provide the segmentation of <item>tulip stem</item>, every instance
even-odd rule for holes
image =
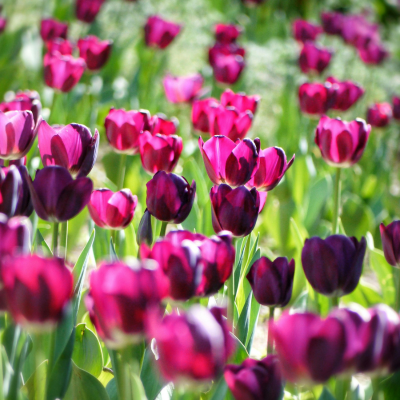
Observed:
[[[61,247],[59,256],[60,255],[65,261],[67,254],[67,250],[68,230],[68,221],[61,223],[61,228],[60,241]]]
[[[275,307],[270,307],[269,309],[268,328],[268,334],[267,351],[267,355],[269,355],[273,353],[273,346],[274,348],[272,332],[272,327],[274,320]]]
[[[160,232],[160,237],[165,237],[166,233],[166,229],[167,229],[168,222],[164,221],[163,220]]]
[[[332,308],[336,308],[334,307],[338,308],[339,306],[339,297],[335,296],[336,297],[332,297]]]
[[[58,247],[59,229],[59,224],[58,222],[54,222],[53,224],[52,241],[52,249],[53,255],[54,257],[58,256]]]
[[[339,233],[339,227],[340,209],[341,187],[341,168],[339,167],[336,172],[335,184],[334,193],[334,206],[333,215],[332,230],[332,234],[336,234]]]
[[[125,154],[121,154],[120,158],[120,162],[119,167],[117,179],[117,188],[118,192],[120,190],[124,187],[125,174],[126,168],[127,155]]]

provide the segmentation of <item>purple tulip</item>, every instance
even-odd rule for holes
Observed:
[[[394,221],[386,226],[382,222],[380,225],[380,230],[383,248],[384,254],[387,262],[392,266],[400,268],[400,221]]]
[[[346,111],[353,105],[362,97],[365,92],[363,88],[356,84],[351,81],[340,81],[332,77],[327,78],[327,82],[337,86],[335,103],[331,108],[335,110]]]
[[[289,263],[286,257],[279,257],[272,261],[266,257],[262,257],[253,263],[247,275],[247,278],[253,290],[254,296],[258,303],[265,306],[284,307],[289,303],[292,293],[293,282],[295,267],[294,258]]]
[[[385,60],[389,57],[389,53],[385,47],[379,42],[373,41],[362,47],[358,47],[358,53],[362,61],[367,64],[374,65],[379,65]]]
[[[300,108],[302,112],[312,115],[321,115],[327,112],[331,108],[333,107],[336,101],[337,92],[337,88],[332,86],[333,85],[328,82],[324,84],[318,83],[305,83],[300,86],[298,92]]]
[[[169,46],[182,29],[182,25],[169,21],[165,20],[158,16],[154,15],[149,17],[144,28],[145,36],[145,42],[148,47],[155,47],[160,49],[164,49]]]
[[[50,53],[51,54],[57,52],[61,54],[62,55],[72,55],[74,50],[75,46],[73,43],[66,39],[59,38],[55,38],[46,42],[46,46],[49,54]]]
[[[191,117],[193,126],[195,130],[205,133],[209,133],[211,128],[210,125],[210,113],[219,107],[219,101],[213,98],[206,98],[208,99],[196,100],[194,101],[192,107],[192,113]]]
[[[44,220],[62,222],[69,220],[79,214],[88,203],[93,189],[93,183],[88,177],[81,177],[74,180],[70,174],[65,168],[58,166],[48,166],[36,172],[36,176],[33,182],[28,181],[34,208],[39,217]]]
[[[237,38],[242,34],[243,28],[240,26],[232,24],[224,24],[220,23],[216,25],[215,26],[214,30],[215,34],[215,38],[217,42],[224,44],[228,44],[235,43]]]
[[[321,74],[328,66],[331,60],[333,53],[331,50],[322,47],[315,44],[311,42],[306,42],[303,46],[300,55],[299,60],[299,64],[303,73],[317,72],[315,73]]]
[[[321,155],[328,164],[339,167],[349,167],[359,161],[365,149],[369,136],[372,127],[360,118],[350,122],[343,121],[338,118],[332,119],[324,115],[320,120],[316,129],[315,136],[315,142],[321,150]]]
[[[220,185],[211,187],[210,196],[212,208],[212,222],[215,233],[218,233],[224,230],[230,231],[233,235],[239,237],[248,235],[254,228],[258,217],[260,206],[260,195],[255,188],[248,190],[245,186],[240,186],[234,189],[224,183]]]
[[[392,117],[392,106],[388,103],[376,103],[369,107],[367,111],[367,122],[373,127],[384,127],[388,125]]]
[[[248,110],[254,115],[256,112],[259,102],[261,98],[259,95],[247,95],[242,92],[238,93],[234,93],[231,89],[227,89],[222,93],[221,98],[221,104],[225,107],[234,107],[240,114]]]
[[[44,42],[57,38],[67,39],[68,23],[63,23],[55,19],[49,18],[41,21],[40,35]]]
[[[30,249],[32,230],[31,224],[28,218],[19,216],[8,219],[5,214],[0,213],[0,262],[5,259],[6,256],[16,256],[30,253]]]
[[[163,82],[166,97],[169,102],[173,103],[192,102],[199,93],[202,87],[204,80],[201,74],[192,74],[192,75],[176,77],[169,74],[164,77]]]
[[[7,21],[8,22],[6,18],[2,17],[0,17],[0,34],[3,33],[6,28],[7,25]]]
[[[393,95],[392,102],[392,110],[393,118],[397,120],[400,120],[400,97],[394,96]]]
[[[322,31],[322,28],[319,26],[311,23],[305,20],[297,19],[293,23],[292,27],[293,31],[293,35],[296,40],[304,43],[308,41],[315,41]]]
[[[75,12],[78,20],[88,23],[92,23],[95,19],[100,10],[104,0],[76,0]]]
[[[283,388],[283,382],[281,374],[281,369],[276,355],[270,355],[260,360],[247,359],[240,365],[227,365],[224,370],[224,377],[227,384],[235,399],[236,400],[280,400]]]
[[[41,110],[41,105],[40,98],[39,94],[35,91],[22,91],[12,94],[11,98],[8,97],[5,102],[0,103],[0,110],[4,113],[10,111],[31,111],[36,125],[38,121]]]
[[[79,39],[77,44],[79,51],[80,57],[84,59],[89,70],[98,70],[104,66],[108,60],[110,56],[112,47],[112,41],[108,40],[102,41],[95,36],[91,35],[84,38]]]
[[[55,126],[51,127],[47,122],[42,120],[38,128],[38,141],[41,158],[44,166],[58,165],[68,169],[71,174],[78,177],[83,177],[88,175],[93,167],[97,158],[99,142],[99,134],[96,128],[94,137],[86,126],[78,124],[70,124],[66,126]]]
[[[362,271],[363,261],[366,249],[366,241],[363,236],[359,243],[355,237],[347,237],[343,235],[333,235],[325,239],[314,237],[306,239],[301,256],[303,268],[307,279],[313,288],[319,293],[329,296],[342,296],[351,293],[357,287]]]
[[[321,15],[322,26],[325,33],[332,35],[341,35],[344,18],[344,15],[338,12],[322,12]]]
[[[368,21],[363,15],[355,14],[351,14],[349,15],[343,16],[341,35],[346,43],[350,44],[357,48],[361,48],[366,46],[372,42],[376,42],[380,41],[379,28],[378,24],[373,24]]]
[[[216,185],[226,183],[234,187],[246,184],[254,174],[259,165],[260,140],[258,138],[253,141],[250,139],[238,140],[235,144],[232,140],[225,136],[218,135],[213,137],[205,143],[200,136],[198,142],[207,173],[211,181]]]
[[[146,206],[151,215],[162,221],[171,222],[178,224],[182,223],[188,216],[192,208],[196,191],[196,184],[193,180],[191,187],[185,178],[172,173],[167,173],[163,171],[159,171],[154,176],[146,185],[147,189]]]

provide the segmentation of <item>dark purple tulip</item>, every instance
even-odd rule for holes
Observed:
[[[297,19],[293,23],[292,27],[293,31],[293,35],[296,40],[304,43],[308,41],[315,41],[322,31],[322,28],[319,26],[311,23],[305,20]]]
[[[22,158],[28,153],[37,135],[37,126],[35,126],[34,118],[31,111],[9,111],[4,113],[0,111],[0,158],[7,160],[14,160]]]
[[[372,41],[363,47],[359,47],[358,52],[361,59],[364,63],[374,65],[380,65],[383,61],[389,57],[389,53],[384,46],[384,45],[378,42]]]
[[[317,45],[311,42],[306,42],[303,46],[300,55],[299,60],[299,64],[303,73],[317,72],[315,73],[321,74],[328,66],[330,62],[333,52],[330,50]]]
[[[225,107],[233,107],[240,113],[244,112],[248,110],[252,112],[253,116],[255,114],[258,107],[258,104],[261,98],[259,95],[247,95],[243,92],[235,93],[229,88],[222,93],[221,98],[221,104]]]
[[[147,46],[151,47],[155,47],[160,49],[164,49],[169,46],[176,36],[178,35],[182,28],[182,25],[169,21],[165,20],[158,16],[154,15],[149,17],[144,28],[145,36],[145,42]]]
[[[336,96],[335,104],[331,108],[335,110],[345,111],[349,109],[353,105],[362,97],[365,91],[362,87],[358,85],[351,81],[340,81],[332,77],[330,77],[326,80],[333,85],[337,85]]]
[[[0,111],[4,112],[13,111],[31,111],[36,125],[38,121],[41,110],[41,105],[40,98],[39,94],[35,91],[30,91],[26,90],[28,91],[23,91],[12,94],[11,98],[7,97],[7,101],[0,103]]]
[[[400,97],[394,96],[392,99],[392,108],[393,118],[397,120],[400,120]]]
[[[87,23],[92,23],[101,9],[101,7],[105,0],[76,0],[75,12],[77,19]]]
[[[260,140],[258,138],[253,141],[250,139],[239,140],[234,142],[226,136],[219,135],[214,136],[205,143],[200,136],[198,142],[207,173],[211,181],[216,185],[226,183],[234,187],[246,184],[254,174],[259,165]]]
[[[68,25],[67,23],[63,23],[55,19],[49,18],[41,20],[40,34],[44,42],[57,38],[67,39]]]
[[[34,208],[39,217],[44,220],[61,222],[69,220],[79,214],[88,203],[93,189],[93,183],[88,177],[81,177],[74,180],[70,174],[65,168],[58,166],[48,166],[36,172],[36,176],[32,184],[28,180]]]
[[[254,228],[258,217],[260,205],[260,196],[255,188],[248,190],[245,186],[240,186],[234,189],[224,183],[218,186],[213,186],[210,192],[210,196],[212,209],[212,222],[215,233],[218,233],[224,230],[230,231],[233,235],[239,237],[248,235]]]
[[[358,284],[362,271],[363,261],[366,249],[366,241],[363,236],[359,243],[355,237],[347,237],[343,235],[332,235],[325,239],[314,237],[306,240],[302,252],[302,264],[307,279],[313,288],[319,293],[329,296],[343,296],[352,292]]]
[[[40,124],[38,130],[38,141],[41,158],[44,166],[57,165],[61,166],[69,170],[72,175],[79,177],[87,176],[90,172],[94,165],[97,157],[99,142],[99,135],[96,128],[94,137],[86,126],[78,124],[71,124],[64,126],[55,126],[51,127],[44,119]]]
[[[294,258],[289,263],[286,257],[279,257],[272,261],[265,257],[260,257],[251,267],[247,275],[247,278],[253,290],[254,296],[258,303],[265,306],[284,307],[289,303],[292,293],[293,282],[295,267]]]
[[[305,83],[300,86],[298,92],[300,108],[302,112],[312,115],[321,115],[327,112],[335,104],[337,88],[334,87],[328,82],[324,84],[318,83]]]
[[[332,35],[341,35],[344,17],[344,15],[338,12],[322,12],[321,15],[322,26],[325,33]]]
[[[80,57],[84,59],[89,70],[98,70],[104,66],[108,60],[111,53],[112,45],[112,41],[108,40],[102,41],[95,36],[91,35],[84,38],[79,39],[77,45],[79,51]]]
[[[196,184],[193,180],[191,187],[185,178],[172,173],[167,173],[163,171],[159,171],[155,175],[146,185],[147,189],[146,206],[151,215],[162,221],[171,222],[178,224],[182,223],[188,216],[192,208],[196,191]]]
[[[72,55],[74,50],[75,45],[73,43],[66,39],[59,38],[55,38],[46,42],[46,46],[49,54],[50,53],[58,52],[63,55]]]
[[[376,103],[369,107],[367,111],[367,122],[373,127],[384,127],[388,125],[392,117],[392,106],[388,103]]]
[[[221,23],[216,25],[214,29],[215,33],[215,38],[217,42],[224,44],[230,44],[236,42],[236,39],[239,37],[243,30],[241,26],[236,25],[232,24],[223,24]]]
[[[276,355],[270,355],[263,359],[257,360],[248,358],[239,365],[227,365],[224,370],[224,377],[227,384],[235,399],[236,400],[280,400],[283,388],[283,382],[279,362]]]
[[[85,304],[89,312],[89,316],[95,327],[98,334],[109,348],[116,349],[122,348],[130,344],[140,342],[143,338],[146,317],[149,311],[159,307],[161,301],[168,294],[168,281],[156,263],[149,260],[141,261],[136,260],[130,265],[118,262],[103,265],[91,272],[89,292],[85,299]]]
[[[324,115],[320,120],[316,129],[315,136],[315,142],[321,150],[321,154],[324,160],[329,164],[338,167],[349,167],[359,161],[365,149],[371,130],[371,126],[367,124],[361,118],[350,122],[343,121],[338,118],[332,119]]]
[[[146,209],[140,221],[136,236],[136,240],[138,245],[145,244],[149,246],[151,246],[153,242],[153,232],[152,228],[151,215],[148,211],[147,209]]]
[[[387,262],[392,266],[400,268],[400,221],[394,221],[386,226],[382,222],[380,225],[380,230],[383,248],[384,254]]]

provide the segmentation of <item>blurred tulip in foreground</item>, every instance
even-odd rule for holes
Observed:
[[[304,44],[300,54],[299,61],[299,65],[303,73],[317,72],[315,73],[321,74],[328,66],[331,60],[333,52],[330,50],[310,42]]]
[[[147,46],[152,47],[156,47],[162,49],[164,49],[169,46],[174,39],[179,33],[182,28],[182,25],[169,21],[165,20],[158,16],[154,15],[149,17],[144,28],[145,36],[145,42]]]
[[[339,81],[333,77],[329,77],[326,81],[337,87],[335,104],[331,108],[335,110],[345,111],[349,109],[353,105],[362,97],[365,92],[363,88],[356,84],[351,81]]]
[[[98,70],[104,66],[108,60],[110,56],[112,47],[112,41],[108,40],[102,41],[95,36],[91,35],[84,38],[79,39],[77,44],[79,51],[80,57],[84,59],[89,70]]]
[[[95,19],[100,10],[104,0],[76,0],[75,11],[77,19],[87,23],[92,23]]]
[[[315,41],[322,31],[321,27],[305,20],[297,19],[293,23],[292,27],[293,31],[293,35],[296,40],[304,43],[308,41]]]
[[[221,104],[225,107],[229,106],[233,107],[240,113],[244,112],[248,110],[252,112],[253,116],[255,114],[258,106],[258,104],[261,98],[259,95],[247,95],[243,92],[235,93],[229,88],[222,93],[221,98]]]
[[[215,25],[214,32],[215,30],[215,38],[217,42],[219,42],[223,44],[230,44],[235,42],[242,32],[242,27],[237,25],[231,24],[224,24],[220,23],[220,24]]]
[[[0,103],[0,111],[4,112],[11,111],[31,111],[34,119],[35,123],[37,123],[42,108],[39,94],[35,91],[28,91],[21,91],[16,93],[12,93],[11,97],[7,97],[6,101]]]
[[[384,127],[388,125],[392,117],[392,106],[388,103],[376,103],[369,107],[367,111],[367,122],[373,127]]]
[[[380,225],[380,231],[382,242],[384,254],[387,262],[392,266],[400,268],[400,221],[394,221],[386,226],[382,223]]]
[[[336,95],[337,89],[328,82],[324,84],[318,83],[305,83],[300,86],[298,92],[300,108],[302,112],[312,115],[321,115],[327,112],[335,103],[336,99]]]
[[[186,76],[176,77],[168,74],[163,80],[163,84],[166,96],[169,102],[174,103],[190,102],[194,99],[201,89],[204,81],[203,77],[199,74],[194,74]]]
[[[47,51],[51,54],[51,53],[58,52],[62,55],[72,55],[72,54],[74,50],[74,46],[69,40],[60,38],[56,38],[46,42]]]
[[[0,213],[0,262],[5,259],[5,255],[13,256],[25,254],[29,254],[30,250],[32,230],[32,226],[30,220],[25,217],[14,217],[9,219],[5,214]]]
[[[57,38],[67,39],[68,25],[67,23],[63,23],[55,19],[49,18],[47,19],[43,19],[41,22],[40,34],[43,41],[47,41]]]

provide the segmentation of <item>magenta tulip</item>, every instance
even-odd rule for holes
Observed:
[[[384,127],[389,124],[392,117],[392,106],[388,103],[376,103],[369,107],[367,111],[367,122],[373,127]]]
[[[336,101],[337,91],[337,87],[331,86],[333,85],[328,82],[324,84],[318,83],[305,83],[300,86],[298,92],[300,108],[302,112],[312,115],[321,115],[327,112],[331,108],[332,108]]]
[[[202,87],[204,80],[201,74],[192,74],[192,75],[177,77],[170,75],[165,76],[163,80],[163,84],[166,96],[169,102],[173,103],[192,102],[199,93]]]
[[[215,33],[215,38],[217,42],[224,44],[230,44],[236,42],[236,40],[241,34],[243,30],[240,26],[232,24],[224,24],[220,23],[216,25],[214,29]]]
[[[222,93],[221,98],[221,104],[225,107],[231,106],[235,108],[240,113],[244,112],[248,110],[252,112],[253,116],[255,114],[258,106],[258,104],[261,98],[259,95],[253,95],[249,96],[242,92],[238,93],[234,93],[231,89],[227,89]]]
[[[303,73],[307,73],[314,72],[320,74],[327,68],[331,60],[333,53],[331,50],[322,47],[311,42],[308,42],[304,44],[300,54],[299,60],[299,64],[301,69]]]
[[[351,14],[343,17],[341,35],[345,42],[358,48],[366,47],[370,42],[377,42],[380,40],[379,29],[378,25],[370,23],[363,15],[355,14]]]
[[[344,18],[344,15],[338,12],[322,12],[321,15],[322,26],[325,33],[332,35],[341,35]]]
[[[3,17],[0,17],[0,33],[3,33],[6,28],[7,24],[7,19]]]
[[[55,19],[49,18],[41,21],[40,35],[44,42],[52,39],[59,38],[66,39],[68,30],[68,23],[63,23]]]
[[[400,97],[394,96],[393,95],[392,102],[392,110],[393,118],[397,120],[400,120]],[[0,105],[1,107],[1,103]]]
[[[358,85],[351,81],[340,81],[332,77],[328,77],[327,81],[336,87],[336,99],[334,104],[331,108],[335,110],[346,111],[360,99],[363,95],[365,91],[362,87]]]
[[[201,100],[194,100],[192,107],[192,113],[191,117],[193,126],[195,130],[205,133],[209,133],[211,128],[210,125],[210,118],[211,120],[210,114],[219,107],[219,101],[213,98],[208,98]]]
[[[47,51],[51,54],[55,52],[58,52],[62,55],[72,55],[74,50],[74,45],[69,40],[60,38],[56,38],[46,42]]]
[[[308,41],[315,41],[322,31],[322,28],[319,26],[311,23],[305,20],[297,19],[293,23],[292,27],[293,31],[293,35],[296,40],[304,43]]]
[[[374,65],[379,65],[385,60],[389,57],[389,53],[386,49],[382,43],[373,41],[369,43],[363,47],[358,47],[358,53],[362,61],[367,64]]]
[[[384,254],[387,262],[392,266],[400,268],[400,221],[394,221],[386,226],[382,222],[380,225],[380,231],[383,248]]]
[[[84,22],[88,23],[92,23],[95,19],[100,10],[104,0],[76,0],[75,11],[77,19]]]
[[[5,102],[0,103],[0,111],[4,112],[13,111],[31,111],[36,124],[38,121],[42,106],[41,105],[40,98],[39,94],[35,91],[21,91],[16,93],[12,93],[10,97],[7,98]]]
[[[82,39],[79,39],[77,44],[79,51],[80,57],[84,59],[89,70],[98,70],[104,66],[108,60],[110,56],[112,47],[112,41],[108,40],[102,41],[95,36],[92,35]]]
[[[5,260],[5,256],[16,256],[30,253],[30,249],[32,232],[32,227],[28,218],[24,217],[15,217],[8,219],[5,214],[0,213],[0,260]]]
[[[151,133],[156,134],[160,134],[168,136],[175,135],[177,131],[179,125],[179,121],[174,117],[169,120],[167,118],[164,114],[160,113],[151,117],[150,121],[151,129]]]
[[[144,28],[145,38],[145,42],[147,46],[151,47],[155,47],[160,49],[164,49],[169,46],[182,29],[182,25],[169,21],[165,20],[158,16],[154,15],[149,17]]]

